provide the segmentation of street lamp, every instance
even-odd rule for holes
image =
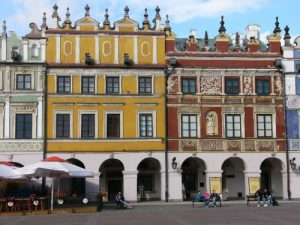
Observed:
[[[172,163],[171,164],[173,169],[176,170],[177,169],[177,165],[176,158],[175,156],[172,160]]]
[[[290,165],[292,170],[295,170],[297,166],[295,162],[296,158],[295,157],[292,159],[290,159]]]

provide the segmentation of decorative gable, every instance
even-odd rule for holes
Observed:
[[[99,26],[99,22],[89,16],[87,16],[75,22],[76,29],[79,30],[98,30]]]
[[[115,22],[114,24],[115,26],[115,30],[118,31],[138,31],[138,22],[135,21],[129,18],[124,18],[120,20]]]

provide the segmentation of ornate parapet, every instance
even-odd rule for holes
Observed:
[[[289,144],[288,142],[289,146],[289,150],[294,151],[300,151],[300,139],[296,139],[294,140],[289,140]]]
[[[0,152],[42,152],[43,150],[43,141],[41,140],[11,140],[4,139],[0,140]]]

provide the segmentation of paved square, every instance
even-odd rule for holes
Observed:
[[[196,208],[192,208],[191,204],[176,204],[154,205],[141,205],[137,206],[132,210],[121,210],[105,209],[101,212],[97,213],[64,214],[33,216],[24,216],[8,217],[0,216],[0,224],[3,225],[99,225],[115,225],[119,224],[126,225],[179,225],[220,225],[224,224],[239,225],[300,225],[299,203],[283,203],[277,207],[259,207],[254,206],[247,207],[245,203],[242,204],[238,203],[225,203],[223,207],[219,208],[204,208],[201,206]]]

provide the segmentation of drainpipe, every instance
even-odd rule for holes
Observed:
[[[169,162],[168,157],[169,159],[168,152],[168,109],[167,104],[168,100],[167,95],[168,94],[167,85],[168,76],[169,76],[168,66],[166,66],[165,73],[165,201],[168,202],[169,200],[169,171],[168,173],[169,167]]]

